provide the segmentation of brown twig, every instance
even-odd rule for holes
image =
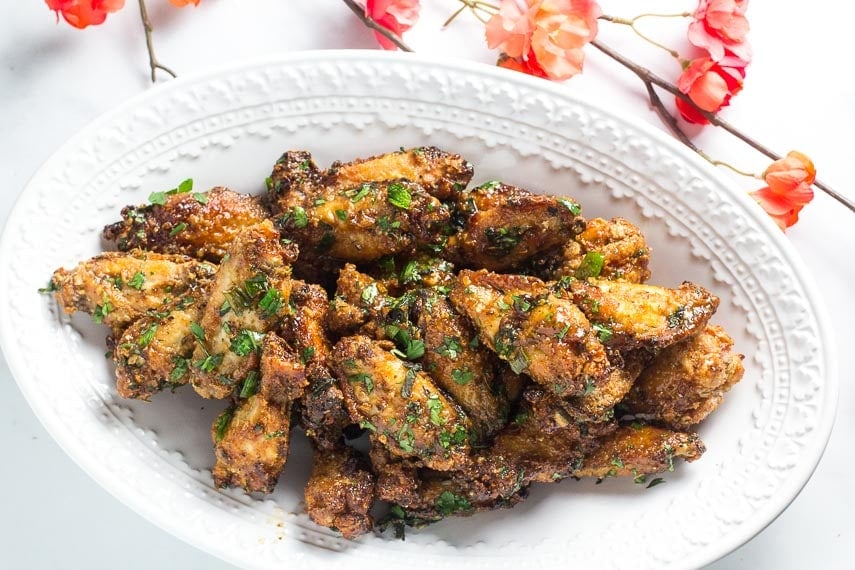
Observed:
[[[744,133],[729,123],[721,119],[716,115],[697,107],[691,99],[674,85],[645,68],[626,58],[600,42],[595,40],[590,44],[631,71],[647,86],[649,95],[653,84],[657,86],[679,98],[693,107],[712,124],[725,130],[745,143],[773,160],[780,160],[781,156]],[[813,185],[855,213],[855,203],[819,180],[815,180]],[[692,144],[688,146],[706,158],[705,154],[698,151],[697,147]],[[675,119],[666,112],[681,133]],[[680,140],[685,143],[687,138],[684,133]],[[666,121],[667,126],[673,131],[671,124]],[[657,111],[661,119],[661,114]]]
[[[151,80],[153,84],[156,80],[156,70],[160,69],[169,74],[175,79],[178,75],[168,67],[159,63],[155,55],[153,46],[152,35],[153,29],[149,18],[144,0],[139,0],[139,5],[141,18],[145,32],[145,36],[148,53],[151,72]]]
[[[364,13],[364,8],[352,0],[343,0],[344,4],[368,27],[385,37],[403,51],[410,52],[414,52],[399,36],[390,30],[382,26]]]

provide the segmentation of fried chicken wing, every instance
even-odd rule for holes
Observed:
[[[744,371],[742,363],[743,355],[732,353],[733,340],[719,325],[707,325],[700,333],[665,349],[646,367],[623,403],[629,413],[643,415],[674,429],[687,429],[703,420],[720,405],[726,392],[742,378]]]
[[[450,295],[451,302],[457,310],[470,318],[479,334],[480,341],[509,363],[516,373],[522,372],[560,396],[566,397],[583,394],[600,386],[607,376],[610,366],[605,350],[585,316],[571,301],[557,297],[551,293],[543,282],[530,277],[464,270],[459,275]]]
[[[570,285],[573,299],[597,328],[600,339],[612,348],[624,350],[640,347],[654,348],[667,346],[690,336],[703,329],[718,307],[719,299],[701,286],[686,282],[675,289],[632,283],[589,279],[591,280],[574,280]]]
[[[301,424],[305,430],[307,435],[319,449],[334,449],[340,446],[342,442],[344,428],[352,423],[344,404],[344,396],[334,377],[326,367],[315,364],[310,364],[307,371],[309,385],[301,401]]]
[[[163,196],[163,204],[155,204],[125,207],[122,211],[122,220],[105,227],[103,233],[105,239],[116,243],[117,248],[122,251],[138,248],[161,253],[182,254],[217,263],[222,259],[231,244],[240,232],[265,220],[268,215],[257,199],[222,187],[217,187],[206,193],[183,192]]]
[[[422,365],[434,382],[460,405],[473,422],[473,428],[480,440],[489,437],[505,425],[509,407],[503,393],[494,390],[495,366],[489,351],[480,346],[477,335],[467,320],[457,313],[446,298],[436,291],[429,289],[420,289],[410,312],[420,330],[424,345],[424,355],[421,361]]]
[[[202,308],[199,292],[182,297],[177,302],[139,318],[124,331],[112,347],[113,359],[116,364],[117,392],[120,397],[147,400],[166,386],[176,387],[187,383],[189,376],[190,360],[194,349],[195,339],[191,331],[191,324],[197,320]]]
[[[612,368],[608,376],[602,384],[593,388],[587,393],[571,399],[566,403],[565,408],[573,417],[581,421],[596,422],[609,419],[613,416],[614,406],[621,402],[630,390],[644,367],[644,360],[641,354],[630,353],[626,355],[610,355],[610,362],[622,361],[622,365]]]
[[[626,219],[617,217],[608,221],[598,218],[588,219],[584,230],[562,246],[557,252],[551,252],[536,264],[535,273],[547,280],[556,280],[566,276],[573,276],[580,272],[585,272],[587,263],[596,263],[600,268],[598,274],[600,278],[610,280],[621,280],[634,283],[643,283],[650,277],[649,264],[650,250],[640,229]],[[592,261],[592,256],[599,256],[596,261]]]
[[[283,316],[291,311],[289,303],[291,289],[294,283],[290,278],[290,252],[280,244],[278,234],[270,221],[242,231],[229,248],[229,257],[222,263],[208,292],[208,301],[193,331],[197,339],[190,376],[194,389],[205,398],[225,398],[245,379],[247,374],[258,367],[261,337]]]
[[[585,456],[581,466],[572,473],[577,477],[595,477],[601,479],[607,477],[635,477],[667,471],[674,471],[674,458],[681,458],[689,462],[696,460],[705,452],[705,446],[697,434],[672,431],[649,426],[621,426],[611,435],[603,439],[597,449]]]
[[[292,191],[280,197],[277,202],[279,221],[285,235],[298,243],[306,260],[322,255],[353,262],[375,261],[385,256],[415,253],[417,246],[428,246],[441,243],[441,229],[450,219],[448,208],[418,185],[408,181],[367,182],[355,187],[340,189],[333,186],[309,186],[297,191]]]
[[[506,271],[522,267],[525,261],[564,243],[582,229],[585,220],[578,215],[578,204],[569,199],[533,194],[525,190],[497,182],[489,182],[476,188],[459,198],[458,215],[462,225],[461,231],[448,239],[448,254],[454,262],[467,267],[479,267],[494,271]]]
[[[205,287],[215,272],[214,265],[199,262],[183,255],[168,255],[135,250],[127,253],[111,252],[103,253],[79,264],[72,270],[59,269],[54,272],[52,282],[57,301],[68,315],[78,310],[92,315],[96,322],[108,325],[117,333],[135,320],[152,311],[161,310],[179,296],[191,290],[197,291]]]
[[[333,349],[333,370],[339,382],[351,419],[376,434],[377,439],[395,455],[403,457],[418,457],[426,466],[439,470],[457,469],[467,460],[470,421],[456,403],[446,397],[417,365],[404,362],[390,352],[391,344],[374,341],[363,335],[342,338]]]
[[[337,530],[347,539],[353,539],[371,530],[374,524],[369,513],[374,497],[374,477],[363,460],[349,448],[343,446],[332,450],[315,450],[313,457],[313,469],[304,491],[307,514],[317,524]]]
[[[328,336],[328,324],[329,301],[326,293],[322,287],[294,280],[289,301],[294,309],[284,317],[281,329],[281,334],[297,351],[305,364],[316,363],[328,367],[331,353],[331,346]]]

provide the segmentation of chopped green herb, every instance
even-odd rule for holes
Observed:
[[[414,451],[415,436],[412,430],[408,424],[404,424],[398,433],[396,438],[401,449],[409,454]]]
[[[215,438],[217,443],[218,442],[222,441],[225,436],[230,424],[234,412],[234,408],[230,407],[219,416],[216,422]]]
[[[505,311],[510,309],[512,305],[506,303],[503,299],[499,299],[497,303],[497,304],[500,309],[501,310]]]
[[[248,398],[254,395],[257,391],[258,386],[259,372],[256,370],[250,370],[248,373],[242,385],[239,395],[240,398]]]
[[[352,203],[357,203],[367,196],[367,195],[373,191],[373,186],[369,183],[365,183],[361,185],[359,190],[351,199]]]
[[[131,288],[138,290],[142,290],[145,282],[145,276],[141,271],[137,271],[127,283]]]
[[[556,338],[559,340],[563,340],[565,337],[571,326],[570,324],[566,324],[562,329],[562,330],[557,333],[556,334]]]
[[[427,407],[429,411],[429,418],[431,423],[438,426],[444,425],[445,420],[441,415],[441,413],[443,406],[437,394],[431,394],[428,398],[427,403]]]
[[[206,341],[204,329],[196,322],[191,322],[189,326],[191,332],[196,338],[200,343],[204,344]]]
[[[301,363],[305,365],[310,361],[311,361],[315,354],[315,348],[312,346],[308,346],[301,351],[300,356]]]
[[[176,383],[183,378],[188,371],[190,363],[188,359],[178,356],[176,356],[173,361],[175,365],[174,366],[170,374],[170,382]]]
[[[401,225],[401,222],[397,220],[392,222],[388,216],[384,215],[379,218],[377,222],[379,229],[385,233],[388,233],[393,230],[399,229]]]
[[[206,194],[197,192],[192,194],[193,198],[199,203],[203,205],[207,204],[208,200]]]
[[[361,295],[361,300],[366,303],[371,303],[375,298],[378,294],[378,288],[376,283],[371,283],[362,290]]]
[[[336,209],[335,212],[337,218],[341,221],[346,221],[347,219],[347,212],[344,210],[340,209]]]
[[[412,201],[411,195],[405,186],[399,183],[393,183],[388,186],[388,200],[390,204],[402,209],[409,209],[411,205]]]
[[[265,178],[265,186],[268,192],[271,192],[273,189],[273,182],[272,177],[269,176]]]
[[[187,223],[183,222],[182,222],[173,227],[169,234],[171,238],[187,228]]]
[[[261,347],[260,344],[265,335],[259,332],[244,329],[239,332],[232,341],[230,345],[230,350],[237,355],[243,357],[255,351],[260,351]]]
[[[40,294],[46,294],[54,292],[60,289],[58,285],[51,279],[46,287],[37,289]]]
[[[598,277],[602,270],[605,258],[602,253],[590,251],[588,251],[574,274],[574,278],[582,280],[592,277]]]
[[[96,305],[95,309],[93,313],[93,321],[97,324],[102,324],[104,319],[113,309],[111,302],[105,297],[103,300],[103,304]]]
[[[463,348],[459,340],[455,337],[445,336],[441,345],[436,350],[437,353],[452,360],[456,360],[459,356],[463,349]]]
[[[360,428],[365,429],[366,429],[372,432],[376,432],[377,430],[376,426],[371,422],[368,420],[362,419],[364,420],[360,420],[359,424]]]
[[[419,266],[415,260],[409,260],[401,272],[399,280],[400,284],[405,284],[417,281],[420,277],[420,276],[417,270]]]
[[[610,464],[620,469],[624,468],[624,464],[622,460],[618,457],[616,457],[611,460]]]
[[[262,311],[262,318],[269,318],[277,314],[283,306],[283,300],[279,291],[275,289],[269,289],[259,301],[258,306]]]
[[[462,369],[456,369],[452,370],[451,375],[454,382],[460,385],[465,385],[469,383],[472,379],[474,375],[472,371],[467,368]]]
[[[637,431],[642,429],[644,426],[644,424],[638,421],[633,421],[630,425],[633,429]]]
[[[348,376],[348,380],[352,382],[359,382],[363,383],[367,394],[371,394],[374,388],[374,384],[373,379],[369,374],[365,373],[359,373],[352,375]]]
[[[657,477],[652,480],[647,486],[648,489],[664,483],[666,482],[665,480],[659,477]]]
[[[530,310],[532,306],[531,302],[521,295],[512,295],[513,305],[515,309],[521,312],[526,312]]]
[[[484,234],[489,245],[486,251],[494,256],[501,256],[510,253],[519,243],[527,228],[516,227],[508,228],[504,227],[496,228],[485,228]]]
[[[308,217],[304,209],[300,206],[294,206],[289,212],[289,214],[292,218],[294,227],[299,229],[304,228],[308,225]]]
[[[596,323],[592,327],[592,328],[600,342],[604,343],[609,341],[613,336],[613,332],[608,326]]]
[[[583,395],[587,396],[592,393],[596,389],[596,385],[593,379],[589,377],[585,377],[585,385]]]
[[[267,440],[282,437],[286,435],[288,433],[284,430],[276,430],[276,431],[265,434],[264,438]]]
[[[508,361],[509,364],[514,373],[518,374],[529,367],[530,361],[527,355],[523,349],[518,349]]]
[[[467,511],[472,509],[472,506],[469,500],[464,497],[456,495],[449,491],[443,491],[437,498],[435,504],[436,509],[444,516],[448,516],[459,511]]]
[[[501,185],[501,182],[496,180],[491,180],[482,184],[475,189],[478,189],[491,190],[496,188]]]
[[[194,364],[196,368],[204,372],[208,373],[212,371],[222,363],[223,358],[223,354],[208,354],[204,359],[199,360]]]
[[[176,193],[185,193],[190,192],[193,188],[193,178],[188,178],[183,181],[178,185],[177,189],[172,190],[169,192]]]
[[[138,340],[138,345],[143,348],[149,345],[153,339],[157,330],[158,326],[157,322],[152,322],[140,336]]]
[[[154,205],[158,205],[162,206],[165,205],[167,193],[165,192],[152,192],[149,196],[149,202]]]
[[[574,215],[578,216],[581,212],[581,208],[579,204],[570,200],[566,199],[559,199],[558,202],[565,206]]]

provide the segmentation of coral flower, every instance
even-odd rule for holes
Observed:
[[[420,7],[419,0],[367,0],[365,6],[365,15],[381,26],[400,36],[414,25],[418,19]],[[375,31],[375,37],[383,49],[390,50],[396,50],[397,46],[387,38]]]
[[[197,7],[201,0],[169,0],[170,3],[177,7],[183,7],[191,4]]]
[[[583,47],[595,38],[598,30],[597,18],[601,13],[599,6],[594,0],[503,0],[497,13],[487,22],[486,29],[487,44],[491,48],[499,48],[507,57],[500,58],[499,65],[554,80],[565,80],[580,72],[584,59]]]
[[[741,90],[744,76],[744,68],[721,65],[713,61],[708,57],[704,57],[692,61],[685,69],[678,80],[677,87],[691,99],[699,108],[709,112],[715,112],[728,105],[731,97]],[[708,123],[707,119],[693,107],[681,99],[677,97],[676,106],[685,120],[694,123],[704,124]]]
[[[749,23],[745,16],[748,0],[700,0],[698,7],[694,14],[694,21],[689,25],[688,38],[692,44],[708,51],[712,60],[720,62],[728,55],[734,56],[743,62],[743,67],[751,60],[751,49],[745,38],[749,30]]]
[[[795,224],[798,220],[800,210],[813,199],[814,195],[811,186],[815,180],[816,170],[811,160],[805,155],[796,151],[791,151],[787,156],[772,163],[763,174],[767,186],[750,194],[776,222],[782,230]]]
[[[124,0],[46,0],[47,6],[57,13],[57,19],[60,13],[69,24],[77,28],[82,29],[90,25],[98,25],[104,22],[108,14],[120,10],[124,5]]]

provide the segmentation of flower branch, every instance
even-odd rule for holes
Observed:
[[[343,0],[344,4],[359,18],[362,23],[371,29],[377,34],[385,38],[400,50],[407,52],[412,52],[414,51],[404,42],[400,36],[390,29],[381,25],[366,13],[366,9],[361,6],[352,0]]]
[[[177,75],[173,70],[159,62],[156,57],[153,46],[152,35],[153,29],[147,11],[145,0],[139,0],[139,4],[140,14],[144,30],[146,43],[149,59],[149,63],[152,83],[156,82],[156,71],[160,69],[175,78]]]

